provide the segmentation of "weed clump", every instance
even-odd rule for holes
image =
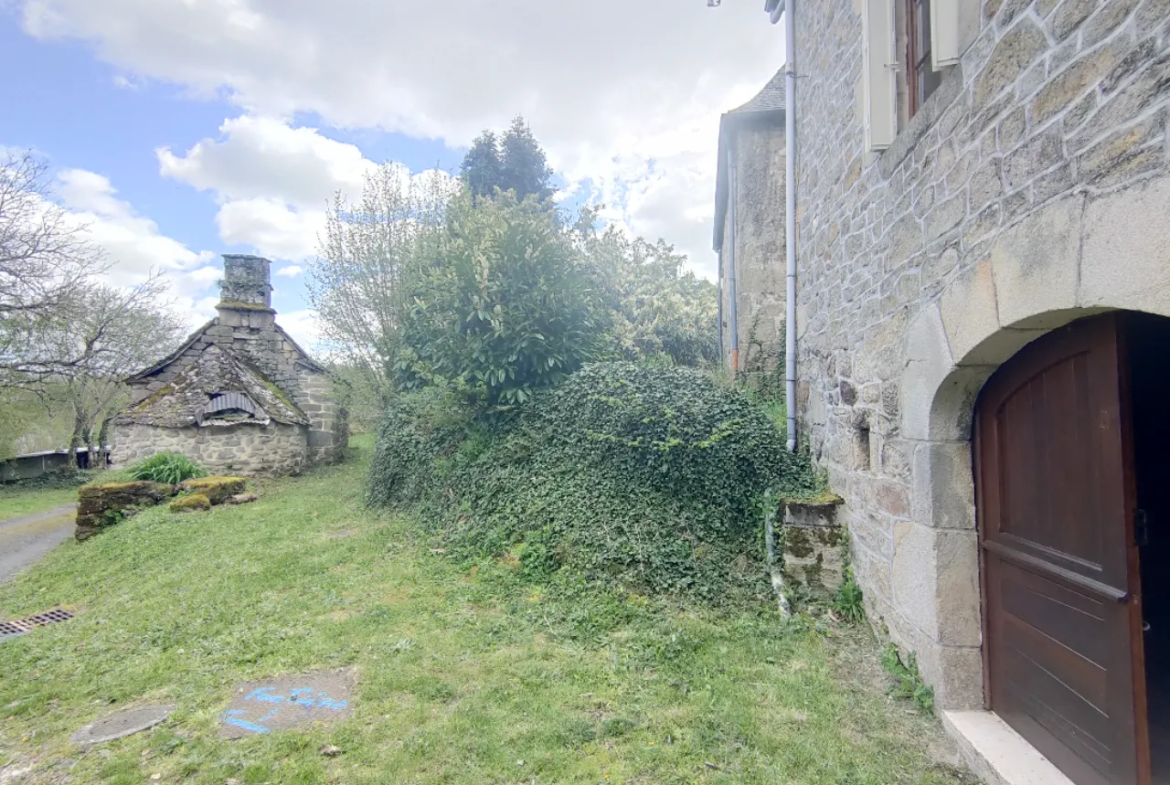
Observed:
[[[604,363],[587,366],[556,388],[538,395],[506,419],[483,420],[436,391],[400,398],[389,408],[381,429],[369,483],[369,499],[375,505],[409,508],[446,547],[470,559],[502,556],[529,580],[657,595],[686,596],[719,605],[769,593],[757,499],[770,487],[789,495],[814,493],[818,482],[807,459],[787,452],[774,422],[742,393],[697,370]]]
[[[135,480],[177,485],[188,479],[203,477],[208,473],[203,467],[185,455],[171,452],[161,452],[153,455],[129,467],[127,473]]]

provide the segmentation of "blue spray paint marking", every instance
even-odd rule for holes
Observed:
[[[238,727],[257,733],[266,734],[270,732],[268,728],[261,725],[249,722],[238,718],[238,715],[244,714],[244,710],[227,710],[223,716],[223,722]]]
[[[300,688],[291,690],[288,696],[273,693],[271,687],[261,687],[248,694],[243,700],[272,704],[274,708],[256,721],[245,720],[240,715],[247,713],[243,710],[227,710],[221,720],[227,724],[257,733],[269,733],[270,729],[263,724],[279,714],[286,701],[290,704],[308,710],[316,707],[337,712],[344,711],[348,706],[348,701],[335,701],[322,692],[316,692],[316,699],[310,697],[316,690],[309,688]]]

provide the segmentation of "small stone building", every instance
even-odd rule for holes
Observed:
[[[723,361],[730,366],[733,347],[738,347],[737,371],[758,371],[775,369],[783,343],[786,293],[785,266],[785,124],[783,73],[778,73],[751,101],[722,115],[720,126],[713,248],[719,254],[720,338]],[[737,340],[732,338],[732,296],[735,300]]]
[[[311,359],[277,323],[271,304],[270,262],[258,256],[225,255],[221,297],[217,317],[200,329],[170,356],[127,380],[133,391],[133,404],[115,419],[113,460],[120,467],[162,451],[183,453],[218,474],[277,475],[295,473],[308,465],[339,460],[348,442],[346,412],[333,400],[332,381],[327,371]]]
[[[1158,0],[785,0],[795,19],[797,194],[796,412],[799,436],[844,501],[837,518],[848,526],[852,564],[873,626],[916,659],[946,724],[976,769],[993,781],[1092,784],[1170,782],[1170,494],[1167,490],[1170,374],[1170,2]],[[737,282],[748,300],[772,290],[745,271]],[[769,190],[754,198],[781,221],[784,201]],[[785,255],[772,258],[778,281]],[[778,21],[781,2],[766,0]]]

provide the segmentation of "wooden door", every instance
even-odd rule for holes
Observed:
[[[977,405],[975,453],[983,569],[987,669],[990,707],[1079,785],[1147,785],[1149,778],[1138,566],[1133,527],[1135,493],[1121,316],[1112,314],[1077,321],[1032,343],[1000,368],[987,383]]]

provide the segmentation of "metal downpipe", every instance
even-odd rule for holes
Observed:
[[[776,10],[784,15],[786,54],[785,79],[786,169],[786,341],[785,349],[786,379],[787,446],[790,452],[797,449],[796,403],[796,345],[796,299],[797,295],[796,216],[797,192],[796,67],[796,33],[793,7],[795,0],[783,0]]]

